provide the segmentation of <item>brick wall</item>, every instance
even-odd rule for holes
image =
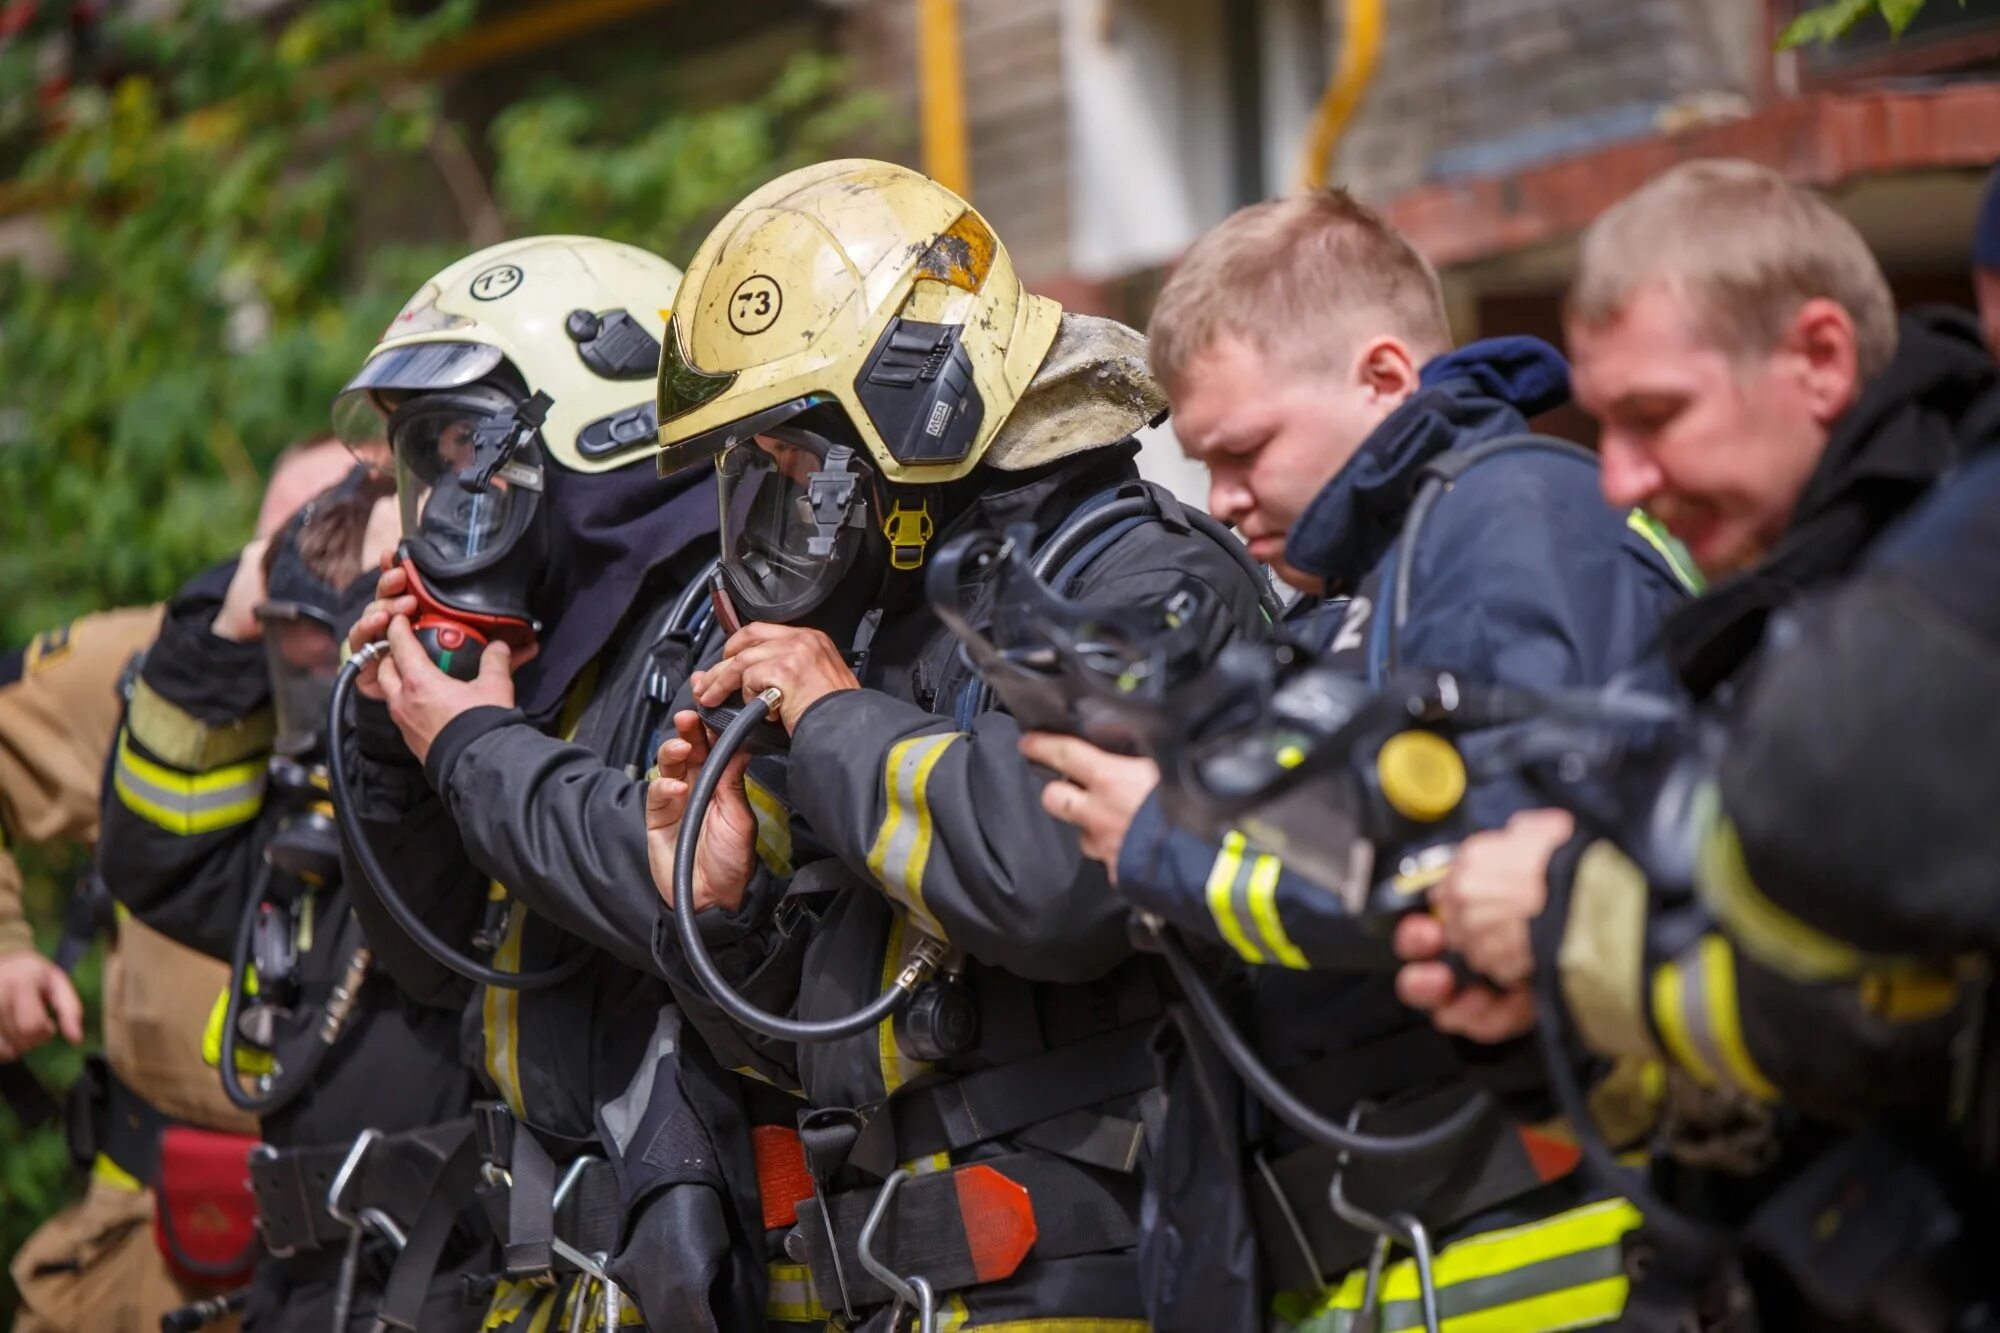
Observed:
[[[1457,174],[1503,172],[1537,159],[1654,130],[1661,109],[1706,94],[1746,95],[1754,71],[1753,28],[1741,19],[1747,0],[1463,0],[1390,0],[1376,78],[1340,149],[1335,176],[1371,198],[1383,198],[1423,182]]]

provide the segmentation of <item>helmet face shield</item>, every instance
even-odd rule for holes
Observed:
[[[788,624],[820,607],[853,576],[873,546],[878,546],[874,476],[855,450],[811,431],[775,426],[725,450],[718,463],[722,576],[744,618]]]
[[[504,556],[532,520],[541,475],[514,440],[513,399],[501,391],[484,387],[451,392],[423,394],[402,403],[390,416],[387,429],[393,458],[403,533],[426,547],[426,567],[436,573],[459,573],[481,568]]]
[[[294,758],[318,748],[336,674],[340,666],[340,636],[329,613],[302,602],[272,600],[254,609],[260,625],[272,692],[276,725],[275,752]]]

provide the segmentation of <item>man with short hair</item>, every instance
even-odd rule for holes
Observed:
[[[1603,216],[1585,237],[1567,315],[1580,401],[1601,421],[1606,496],[1648,506],[1721,582],[1669,622],[1664,644],[1682,685],[1726,723],[1733,755],[1762,728],[1786,728],[1799,778],[1858,725],[1853,711],[1925,698],[1936,684],[1909,677],[1935,637],[1918,594],[1896,600],[1908,633],[1866,672],[1832,652],[1821,673],[1774,649],[1802,632],[1778,617],[1845,589],[1872,558],[1883,532],[1952,469],[2000,441],[2000,375],[1963,314],[1929,311],[1893,324],[1889,287],[1858,233],[1827,204],[1760,165],[1692,162],[1654,181]],[[1451,1033],[1507,1040],[1535,1021],[1528,977],[1551,970],[1576,1034],[1599,1055],[1663,1060],[1721,1116],[1756,1126],[1730,1170],[1756,1176],[1752,1202],[1771,1215],[1821,1144],[1771,1130],[1770,1102],[1840,1121],[1933,1114],[1945,1105],[1967,996],[1950,965],[1871,955],[1889,939],[1840,941],[1827,928],[1879,893],[1884,925],[1894,906],[1935,903],[1938,890],[1884,872],[1885,852],[1913,830],[1878,801],[1797,803],[1814,782],[1744,782],[1725,759],[1719,793],[1701,754],[1678,765],[1691,779],[1661,783],[1658,810],[1640,800],[1619,828],[1578,831],[1566,812],[1546,811],[1465,843],[1434,899],[1439,916],[1401,924],[1399,992]],[[1435,953],[1452,948],[1506,993],[1461,991]],[[1883,748],[1868,760],[1884,783],[1909,759]],[[1848,763],[1840,787],[1858,793],[1870,779]],[[1767,1325],[1798,1317],[1792,1309],[1763,1310]],[[1800,876],[1802,834],[1816,873]],[[1696,1145],[1715,1162],[1716,1139]],[[1692,788],[1686,809],[1667,802]]]
[[[1249,207],[1194,244],[1161,294],[1150,332],[1152,365],[1171,397],[1182,448],[1212,471],[1210,506],[1294,587],[1346,601],[1304,602],[1284,629],[1352,673],[1380,681],[1391,661],[1452,670],[1469,680],[1541,689],[1605,684],[1639,655],[1682,590],[1657,535],[1601,502],[1589,463],[1527,434],[1529,420],[1567,397],[1567,369],[1555,351],[1533,338],[1492,339],[1452,351],[1439,282],[1427,262],[1375,213],[1338,190]],[[1408,1131],[1463,1102],[1467,1078],[1455,1051],[1394,1000],[1388,971],[1340,971],[1368,949],[1367,933],[1332,894],[1232,838],[1220,847],[1167,825],[1150,761],[1110,756],[1072,737],[1029,736],[1023,748],[1062,776],[1044,792],[1045,807],[1082,830],[1085,851],[1105,861],[1129,900],[1252,966],[1244,1034],[1267,1063],[1323,1116]],[[1171,1058],[1168,1124],[1148,1220],[1149,1312],[1157,1329],[1252,1327],[1278,1293],[1280,1318],[1301,1329],[1345,1328],[1364,1304],[1362,1266],[1374,1239],[1334,1216],[1327,1201],[1336,1155],[1202,1090],[1219,1065],[1198,1040]],[[1579,1327],[1615,1320],[1624,1302],[1620,1239],[1638,1220],[1629,1205],[1583,1194],[1562,1153],[1527,1147],[1513,1116],[1495,1106],[1446,1171],[1350,1174],[1347,1195],[1378,1214],[1416,1213],[1438,1242],[1437,1293],[1445,1317],[1508,1315],[1519,1328]],[[1404,528],[1426,470],[1516,436],[1520,443],[1465,466],[1418,537]],[[1520,783],[1478,783],[1464,804],[1472,826],[1492,827],[1531,802]],[[1413,1322],[1416,1275],[1408,1261],[1390,1270],[1390,1324]],[[1397,548],[1417,541],[1405,623],[1389,625]],[[1531,1271],[1529,1252],[1567,1262]],[[1206,1124],[1203,1108],[1221,1105],[1224,1124]],[[1247,1140],[1243,1160],[1214,1147]]]

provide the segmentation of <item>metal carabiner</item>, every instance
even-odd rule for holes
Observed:
[[[906,1278],[892,1270],[874,1254],[874,1242],[878,1228],[887,1215],[900,1188],[914,1173],[906,1168],[899,1168],[887,1178],[863,1225],[857,1247],[857,1255],[864,1269],[892,1291],[896,1299],[890,1326],[892,1330],[899,1325],[902,1312],[906,1307],[914,1309],[917,1315],[916,1333],[936,1333],[935,1295],[928,1281],[920,1276]]]
[[[349,1322],[363,1244],[367,1234],[372,1232],[386,1237],[399,1253],[406,1245],[407,1237],[400,1225],[380,1208],[368,1205],[350,1213],[346,1205],[346,1196],[363,1161],[383,1134],[371,1127],[358,1135],[329,1188],[326,1205],[329,1215],[348,1228],[350,1233],[339,1270],[332,1308],[332,1333],[345,1333]]]
[[[1433,1253],[1427,1227],[1413,1214],[1401,1211],[1384,1218],[1371,1213],[1345,1198],[1343,1177],[1350,1160],[1347,1153],[1340,1154],[1329,1187],[1329,1203],[1335,1214],[1349,1225],[1378,1238],[1371,1255],[1361,1303],[1355,1322],[1356,1333],[1377,1333],[1382,1282],[1393,1244],[1401,1244],[1411,1251],[1418,1281],[1421,1312],[1426,1333],[1440,1333],[1441,1322],[1434,1276]],[[1354,1131],[1370,1105],[1359,1102],[1350,1113],[1346,1127]]]

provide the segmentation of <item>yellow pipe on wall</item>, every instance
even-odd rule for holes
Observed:
[[[965,106],[962,50],[957,0],[916,0],[916,40],[918,60],[921,150],[924,173],[961,196],[970,198],[971,186]]]
[[[1315,112],[1298,173],[1301,191],[1325,188],[1339,141],[1371,83],[1379,57],[1384,17],[1384,0],[1343,0],[1338,66]]]

